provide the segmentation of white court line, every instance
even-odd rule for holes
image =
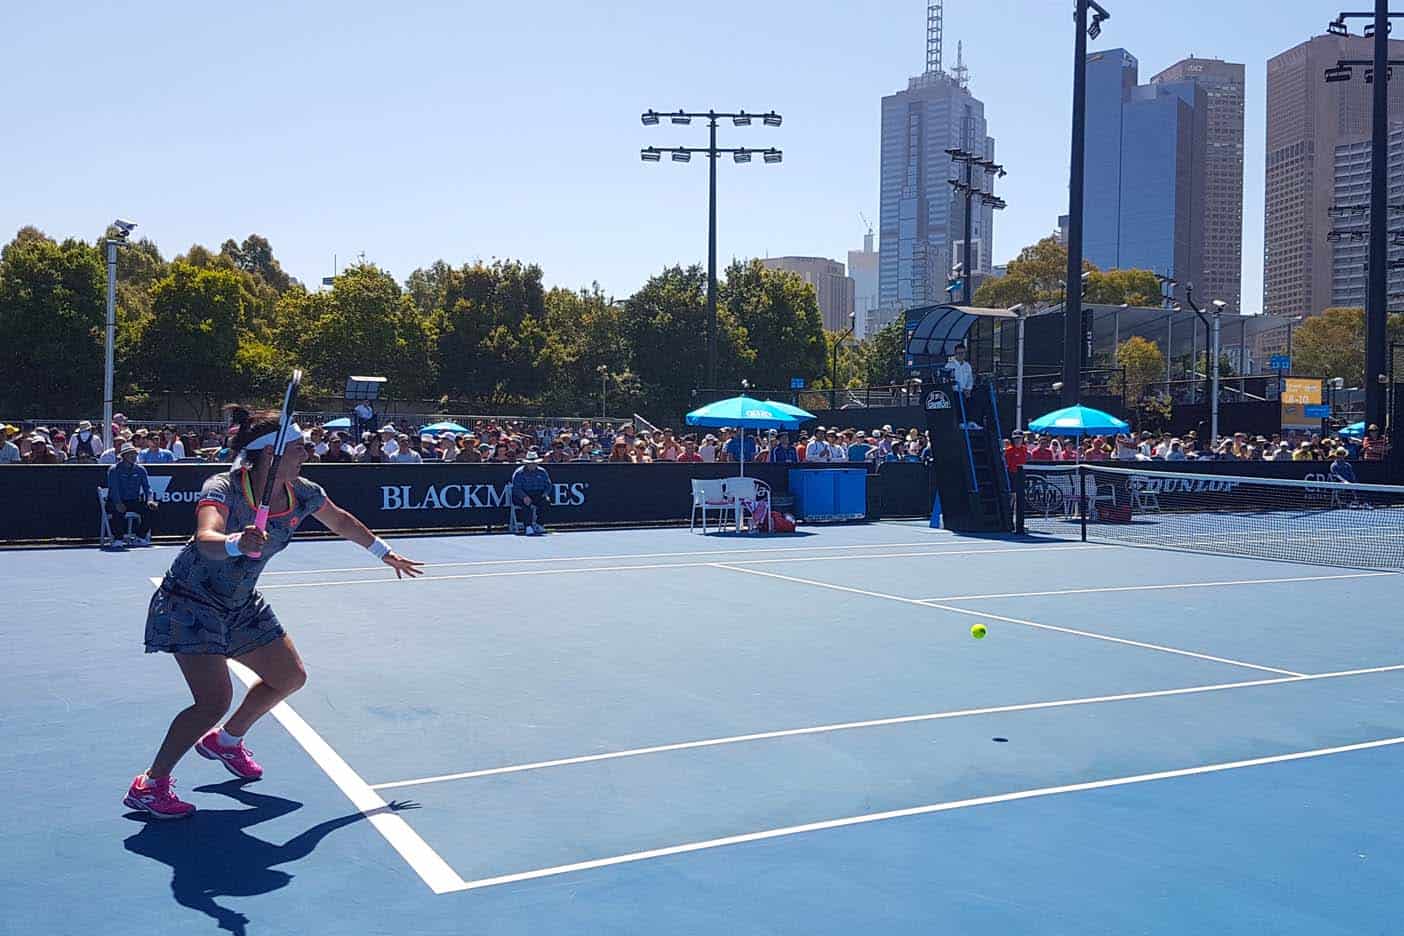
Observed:
[[[766,577],[909,604],[1030,627],[1195,658],[1290,676],[1304,676],[1298,672],[1199,653],[1163,645],[1137,641],[1086,631],[1045,624],[921,600],[790,576],[724,563],[714,563],[714,567],[747,574]]]
[[[766,553],[817,552],[864,549],[913,548],[919,541],[910,542],[854,545],[767,547],[754,543],[727,549],[680,551],[657,553],[611,554],[536,558],[516,558],[434,563],[424,563],[425,568],[445,568],[511,564],[516,565],[630,559],[662,559],[679,557]],[[365,572],[384,568],[378,564],[356,567],[321,569],[270,571],[263,572],[261,577],[274,576]]]
[[[1109,549],[1116,547],[1099,544],[1077,544],[1030,546],[962,551],[924,549],[915,551],[875,554],[811,556],[770,559],[740,559],[732,561],[739,564],[764,564],[830,561],[850,561],[918,557],[963,556],[967,557],[1006,553],[1057,550]],[[415,581],[421,582],[466,580],[488,578],[577,574],[687,568],[702,568],[718,566],[714,561],[660,563],[521,570],[508,570],[418,577]],[[392,583],[399,581],[385,576],[367,578],[265,585],[260,590],[313,588]]]
[[[959,601],[1106,593],[1201,588],[1338,580],[1399,575],[1397,573],[1372,571],[1368,572],[1310,576],[1217,581],[1186,583],[1080,588],[1043,591],[941,596],[919,599],[923,601]]]
[[[274,716],[343,793],[367,818],[434,893],[438,894],[462,889],[467,886],[462,879],[400,816],[389,810],[388,805],[286,702],[281,702],[271,711]],[[230,660],[227,665],[247,686],[258,680],[256,674],[240,663]]]
[[[458,889],[473,890],[629,863],[772,839],[974,807],[1214,773],[1386,747],[1404,743],[1404,737],[1394,737],[1354,744],[1220,763],[965,799],[809,823],[683,844],[465,882]]]
[[[484,777],[631,757],[733,744],[834,732],[987,715],[1153,698],[1160,698],[1346,677],[1404,670],[1404,664],[1295,677],[1285,677],[1113,695],[1007,705],[831,724],[669,744],[420,778],[372,784],[370,789],[381,790]]]

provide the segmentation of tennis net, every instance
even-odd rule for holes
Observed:
[[[1021,532],[1127,545],[1367,569],[1404,570],[1404,486],[1344,483],[1320,473],[1299,481],[1092,465],[1029,465],[1022,470],[1018,493],[1018,528]]]

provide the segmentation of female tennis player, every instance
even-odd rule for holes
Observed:
[[[159,819],[182,818],[196,811],[194,805],[181,801],[172,790],[171,769],[193,745],[201,756],[221,762],[236,777],[258,780],[263,772],[241,741],[254,722],[306,682],[306,673],[296,648],[254,585],[270,558],[287,546],[300,522],[312,515],[333,533],[364,547],[402,577],[422,574],[421,564],[398,555],[354,517],[331,503],[322,487],[298,476],[308,454],[299,428],[288,417],[282,460],[274,458],[281,420],[278,411],[255,413],[233,406],[230,449],[236,454],[231,470],[207,479],[197,505],[197,531],[173,562],[150,604],[145,633],[146,652],[172,652],[195,700],[174,719],[149,769],[134,779],[123,803]],[[232,685],[228,659],[236,659],[259,675],[237,710],[222,726],[214,728],[232,705]],[[278,464],[265,531],[255,523],[260,506],[254,492],[263,492],[275,460]]]

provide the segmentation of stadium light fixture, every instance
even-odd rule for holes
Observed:
[[[783,118],[777,113],[772,111],[762,116],[763,125],[770,127],[781,127]]]
[[[657,112],[650,109],[641,115],[641,121],[644,126],[657,126],[660,122],[660,118]]]
[[[690,115],[686,114],[680,110],[679,112],[670,115],[670,123],[678,125],[690,125],[692,119]]]
[[[1350,66],[1342,65],[1326,68],[1324,76],[1327,83],[1344,82],[1352,80],[1353,72]]]
[[[661,161],[662,154],[657,148],[653,147],[649,147],[641,150],[641,161],[657,163]]]
[[[749,163],[753,160],[751,151],[744,149],[737,149],[733,154],[734,162],[738,164]]]
[[[767,164],[778,164],[782,162],[783,156],[782,151],[775,149],[770,149],[763,152],[763,161]]]
[[[673,150],[671,153],[671,157],[673,161],[683,163],[690,162],[692,154],[685,150]]]
[[[733,117],[733,125],[738,127],[747,126],[751,126],[752,122],[752,116],[743,111]]]
[[[1327,25],[1327,34],[1339,36],[1349,36],[1349,31],[1343,17],[1339,17]]]

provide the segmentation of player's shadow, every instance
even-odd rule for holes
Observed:
[[[143,822],[143,828],[123,842],[127,850],[172,867],[171,891],[177,903],[210,916],[221,930],[244,936],[250,921],[242,914],[217,904],[219,897],[244,897],[268,893],[286,886],[294,876],[275,867],[299,860],[310,854],[327,834],[379,812],[418,808],[414,802],[392,802],[379,810],[352,813],[316,824],[281,845],[259,839],[245,832],[248,827],[289,814],[302,807],[302,803],[246,789],[248,781],[236,780],[195,788],[197,792],[219,793],[250,807],[245,809],[199,809],[192,817],[180,820],[154,820],[134,811],[127,816]]]

